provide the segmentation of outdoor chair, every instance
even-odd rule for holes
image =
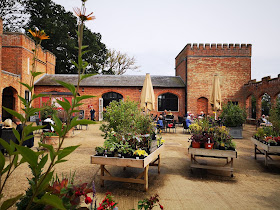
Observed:
[[[183,124],[184,118],[179,116],[178,117],[178,123],[176,124],[180,125],[178,124]]]
[[[171,128],[172,129],[174,130],[172,131],[176,133],[176,120],[172,120],[174,121],[168,122],[166,129],[169,129],[169,133]]]

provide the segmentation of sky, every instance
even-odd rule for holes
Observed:
[[[134,56],[136,60],[136,65],[140,66],[139,72],[129,71],[125,74],[138,75],[144,75],[149,72],[152,75],[160,75],[175,76],[175,58],[182,49],[189,43],[223,43],[252,44],[252,58],[251,79],[256,79],[260,81],[262,77],[270,76],[275,79],[280,73],[280,0],[236,0],[232,1],[228,0],[138,0],[87,0],[86,5],[87,13],[94,12],[95,20],[86,22],[86,26],[93,32],[102,34],[102,42],[106,45],[108,49],[115,49],[127,54],[130,57]],[[81,7],[81,0],[52,0],[56,3],[64,6],[67,11],[73,11],[73,7]]]

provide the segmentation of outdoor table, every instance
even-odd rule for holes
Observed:
[[[231,177],[233,177],[233,158],[237,158],[237,151],[229,150],[208,149],[200,148],[195,148],[189,147],[188,150],[189,154],[191,154],[191,163],[190,167],[191,169],[191,173],[193,168],[210,169],[215,170],[230,171],[231,173]],[[222,159],[226,159],[226,164],[224,165],[205,165],[198,161],[197,157]],[[229,160],[230,158],[230,162]]]
[[[91,164],[100,164],[101,173],[100,177],[101,181],[101,187],[104,187],[104,180],[105,180],[134,183],[143,184],[144,186],[144,190],[147,191],[148,189],[148,172],[149,166],[157,166],[158,168],[158,173],[160,173],[160,153],[162,152],[164,145],[162,145],[144,159],[125,158],[113,157],[96,156],[92,155],[91,158]],[[122,167],[128,167],[141,168],[144,170],[135,178],[128,178],[118,177],[112,176],[110,172],[105,168],[105,165],[110,165]],[[108,176],[105,175],[107,174]]]
[[[257,154],[265,155],[265,166],[268,166],[268,157],[270,160],[274,160],[271,157],[271,155],[280,155],[280,146],[271,146],[263,143],[254,138],[251,138],[251,140],[254,144],[255,148],[254,151],[255,159],[257,159]],[[263,152],[261,150],[262,148]],[[269,163],[272,164],[272,162]]]

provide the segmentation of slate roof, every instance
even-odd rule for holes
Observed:
[[[80,86],[106,87],[142,87],[145,79],[145,75],[97,75],[87,78],[82,81]],[[37,81],[35,82],[35,86],[57,86],[60,85],[54,81],[59,80],[76,85],[77,83],[77,74],[58,74],[50,75],[46,74]],[[151,75],[152,83],[154,87],[176,87],[181,88],[186,86],[180,76],[159,76]]]

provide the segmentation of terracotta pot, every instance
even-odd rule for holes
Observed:
[[[193,142],[192,140],[192,147],[195,148],[200,148],[200,143],[198,142]]]
[[[59,144],[59,136],[46,136],[47,137],[44,137],[42,142],[44,143],[42,144],[47,144],[55,146]]]
[[[213,149],[213,147],[214,143],[205,143],[205,149]]]

